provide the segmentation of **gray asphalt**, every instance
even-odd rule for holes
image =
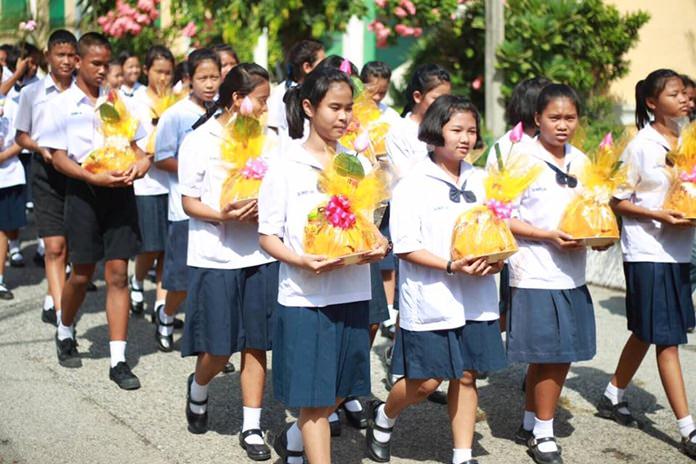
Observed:
[[[57,364],[53,328],[39,321],[44,288],[41,270],[30,263],[23,269],[7,269],[6,280],[15,291],[15,300],[0,303],[0,464],[15,463],[47,464],[74,463],[250,463],[236,441],[241,425],[241,405],[238,373],[217,377],[210,388],[210,432],[197,437],[187,432],[184,411],[186,377],[193,370],[194,359],[182,359],[178,353],[158,353],[150,320],[135,318],[131,320],[127,358],[144,385],[137,392],[120,391],[108,378],[108,337],[104,310],[105,283],[97,279],[99,290],[88,295],[79,322],[78,337],[84,365],[81,369],[67,370]],[[556,428],[566,463],[684,463],[693,462],[677,451],[678,432],[659,380],[652,349],[626,396],[645,426],[643,430],[623,428],[594,416],[594,403],[603,391],[627,336],[622,293],[596,287],[591,289],[596,306],[598,333],[598,355],[591,361],[573,365],[556,418]],[[510,440],[521,418],[523,366],[515,365],[480,382],[480,413],[474,453],[481,464],[531,462],[524,449]],[[451,463],[451,441],[446,407],[427,402],[408,409],[398,420],[392,446],[393,463]],[[364,458],[364,432],[354,430],[344,423],[342,436],[333,440],[333,462],[340,464],[370,462]],[[264,428],[276,433],[295,415],[273,400],[270,386],[262,421]],[[681,350],[691,408],[696,414],[696,348],[690,335],[690,343]],[[380,360],[386,341],[378,336],[372,355],[373,395],[385,399],[387,394],[383,384],[384,370]],[[27,259],[33,255],[34,245],[28,241],[24,249]],[[146,297],[151,304],[154,297],[153,286],[148,283]],[[239,366],[237,355],[232,360]],[[274,454],[272,462],[280,462]]]

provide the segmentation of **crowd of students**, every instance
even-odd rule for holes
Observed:
[[[160,351],[173,351],[174,328],[183,327],[181,355],[196,357],[195,368],[187,380],[186,419],[190,433],[205,433],[209,427],[208,386],[218,373],[235,368],[228,364],[231,354],[241,352],[242,429],[238,440],[251,460],[267,460],[272,456],[261,426],[268,352],[272,350],[273,398],[299,411],[298,419],[276,434],[272,447],[288,464],[331,462],[331,437],[340,435],[339,409],[353,427],[366,430],[365,454],[377,463],[391,460],[390,437],[403,410],[437,394],[444,380],[449,384],[438,400],[447,403],[453,438],[452,464],[477,463],[472,454],[480,378],[514,363],[527,363],[524,410],[514,440],[527,447],[536,463],[563,463],[552,424],[570,364],[591,359],[597,354],[594,306],[585,281],[587,248],[557,228],[566,206],[583,189],[577,176],[588,157],[571,144],[583,107],[573,88],[539,77],[521,82],[514,90],[506,116],[510,127],[522,121],[526,134],[511,150],[508,133],[497,142],[512,156],[524,156],[542,172],[514,206],[510,227],[520,246],[505,266],[482,258],[450,260],[453,224],[461,213],[485,202],[485,171],[468,163],[468,154],[482,146],[480,112],[469,100],[452,94],[450,74],[439,65],[421,64],[409,79],[402,116],[384,103],[392,73],[386,64],[374,61],[350,72],[359,76],[388,124],[387,158],[394,176],[390,205],[380,224],[380,244],[356,265],[304,253],[303,240],[308,213],[327,195],[320,189],[319,174],[343,148],[338,142],[350,124],[355,89],[342,57],[327,56],[321,42],[306,39],[289,48],[287,80],[272,88],[268,71],[255,63],[242,63],[229,45],[196,49],[180,64],[166,47],[154,44],[143,58],[127,52],[114,59],[108,39],[92,31],[77,39],[65,29],[52,32],[45,53],[28,44],[0,47],[3,75],[0,93],[6,95],[0,120],[0,258],[18,266],[23,260],[17,238],[31,207],[43,249],[47,287],[41,320],[56,325],[55,342],[59,365],[70,368],[81,367],[74,324],[98,262],[103,262],[110,352],[109,378],[126,391],[141,387],[125,357],[130,316],[150,308]],[[679,450],[696,459],[696,427],[689,411],[678,348],[695,324],[688,274],[694,222],[661,207],[670,184],[665,170],[667,153],[677,145],[679,133],[674,121],[693,113],[693,82],[673,71],[660,68],[636,84],[636,124],[640,130],[622,154],[629,171],[629,185],[614,193],[612,206],[621,219],[629,337],[611,381],[597,403],[599,415],[626,427],[638,425],[623,394],[651,345],[656,345],[659,373],[682,439]],[[268,168],[257,200],[220,206],[222,181],[217,171],[227,126],[246,103],[245,113],[266,121],[266,136],[277,143],[263,156]],[[95,105],[106,89],[116,89],[140,124],[130,144],[138,160],[126,171],[94,173],[79,166],[103,141]],[[385,402],[371,398],[370,349],[381,323],[393,343],[389,351],[389,394]],[[154,108],[164,89],[185,93],[182,99],[158,115]],[[144,281],[152,268],[155,272],[155,302],[144,302]],[[0,297],[13,297],[0,275]],[[357,154],[366,171],[377,168]],[[36,71],[46,64],[49,71],[40,79]],[[185,307],[185,322],[175,317]],[[136,261],[129,278],[128,261]]]

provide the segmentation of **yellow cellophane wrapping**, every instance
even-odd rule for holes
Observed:
[[[627,168],[620,162],[620,157],[627,142],[628,138],[624,136],[615,144],[600,146],[595,152],[588,154],[588,159],[578,176],[583,188],[580,194],[568,204],[559,225],[559,230],[579,239],[605,237],[619,239],[618,223],[614,214],[609,205],[613,192],[627,181]]]
[[[82,164],[83,168],[94,173],[99,173],[117,171],[124,171],[130,168],[136,161],[136,155],[130,146],[130,142],[134,139],[139,123],[136,118],[132,117],[117,92],[113,90],[109,92],[106,102],[96,105],[100,123],[99,131],[104,135],[104,145],[90,153]]]
[[[358,253],[371,251],[378,247],[382,236],[372,220],[374,212],[378,205],[389,198],[389,190],[385,172],[380,168],[376,168],[360,179],[348,176],[338,172],[335,164],[324,170],[320,176],[319,189],[329,197],[342,196],[350,203],[350,208],[356,219],[355,223],[352,227],[345,229],[332,225],[324,213],[324,209],[327,205],[328,201],[321,204],[311,213],[305,228],[303,245],[305,253],[332,258],[338,258]]]
[[[150,108],[153,121],[154,120],[159,120],[164,112],[169,108],[186,96],[186,92],[175,93],[170,89],[160,93],[152,99],[152,104]],[[154,129],[150,135],[145,151],[148,153],[155,153],[155,143],[157,131],[157,127],[156,124]]]
[[[247,178],[241,172],[249,161],[260,159],[263,152],[266,147],[266,138],[263,131],[263,122],[253,117],[238,114],[225,129],[225,135],[221,147],[221,159],[230,166],[227,177],[223,184],[220,200],[221,209],[234,202],[258,198],[258,193],[261,183],[261,179]]]
[[[352,149],[356,139],[363,131],[367,131],[369,139],[369,143],[368,147],[362,154],[374,163],[377,158],[386,154],[386,136],[389,130],[389,124],[380,120],[381,114],[379,108],[372,98],[371,94],[366,90],[359,94],[354,100],[352,119],[347,132],[338,142],[342,145]]]
[[[497,216],[488,205],[482,205],[469,209],[458,217],[453,230],[451,248],[451,256],[453,260],[465,258],[484,257],[501,253],[514,252],[518,249],[517,244],[505,220]],[[504,205],[509,205],[523,193],[536,179],[541,171],[541,167],[537,165],[532,165],[525,156],[517,155],[503,165],[501,159],[498,165],[489,166],[484,184],[487,202],[494,201]]]
[[[663,209],[682,213],[687,218],[696,218],[696,182],[692,181],[696,172],[696,121],[687,125],[681,132],[680,144],[676,151],[671,152],[667,155],[672,164],[671,172],[672,178],[672,184],[666,198]],[[691,180],[684,179],[682,176],[687,176],[690,174]]]

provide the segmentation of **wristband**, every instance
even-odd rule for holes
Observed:
[[[452,266],[452,262],[450,259],[447,263],[446,270],[446,274],[451,276],[454,275],[454,271],[453,273],[451,266]]]

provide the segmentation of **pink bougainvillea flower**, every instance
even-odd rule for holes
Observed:
[[[412,1],[408,0],[402,0],[400,4],[403,6],[410,15],[415,15],[416,13],[416,8]]]
[[[478,91],[479,89],[480,91],[483,86],[483,78],[482,76],[478,76],[472,81],[471,85],[473,89]]]
[[[414,28],[411,27],[400,23],[395,26],[395,29],[396,33],[403,37],[413,36],[414,34]]]
[[[196,32],[197,32],[197,28],[196,24],[192,21],[191,21],[182,29],[181,33],[186,37],[190,37],[188,38],[195,36]]]
[[[514,143],[518,143],[522,140],[524,133],[523,123],[520,121],[512,130],[509,137],[510,141],[514,144]]]
[[[408,14],[407,11],[403,8],[399,6],[394,9],[394,14],[399,18],[404,18],[409,15]]]
[[[416,28],[413,28],[413,35],[416,39],[417,38],[421,36],[423,32],[422,28],[418,27],[414,27]]]
[[[384,8],[386,6],[387,0],[375,0],[375,4],[380,8]]]

